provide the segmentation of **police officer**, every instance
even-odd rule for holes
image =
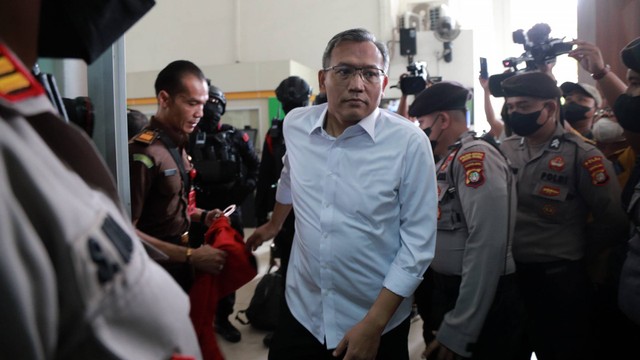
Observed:
[[[528,314],[527,331],[528,355],[532,349],[539,359],[589,359],[592,354],[589,343],[591,306],[593,302],[593,285],[588,275],[585,262],[587,251],[595,253],[613,245],[627,226],[620,204],[620,188],[610,163],[597,148],[574,133],[565,132],[559,120],[559,98],[561,94],[553,79],[543,73],[530,72],[510,77],[502,82],[508,112],[507,125],[517,134],[502,141],[501,148],[517,172],[518,186],[518,205],[513,248],[519,284]]]
[[[634,173],[625,187],[626,197],[623,197],[624,204],[633,226],[632,236],[629,242],[629,250],[622,269],[619,292],[619,304],[621,309],[636,325],[640,326],[640,274],[640,163],[636,160]],[[614,111],[621,125],[625,130],[625,134],[631,141],[636,151],[640,148],[640,36],[625,46],[621,53],[622,62],[628,67],[627,76],[629,86],[624,94],[620,95],[614,106]]]
[[[89,63],[99,55],[131,24],[149,9],[137,8],[126,13],[93,11],[91,5],[82,1],[64,3],[26,0],[18,3],[0,2],[0,25],[0,46],[0,212],[0,247],[3,257],[0,267],[0,288],[2,292],[0,315],[0,359],[80,359],[95,358],[195,359],[202,358],[190,319],[188,298],[166,272],[147,255],[119,199],[115,182],[104,161],[89,138],[80,129],[63,122],[47,97],[46,92],[30,73],[37,57],[82,57]],[[98,26],[98,31],[87,34],[83,42],[73,41],[63,29],[75,33]],[[113,25],[112,38],[105,35],[103,24]],[[71,17],[75,20],[60,28],[59,19]]]
[[[594,86],[584,83],[564,82],[560,87],[563,96],[565,100],[563,107],[563,115],[565,120],[580,134],[586,138],[593,140],[593,135],[591,130],[596,112],[600,107],[602,103],[602,98],[599,92]]]
[[[255,205],[258,227],[268,221],[268,215],[273,209],[278,181],[283,167],[282,158],[286,151],[285,143],[282,131],[283,119],[273,119],[271,128],[265,137],[261,159]],[[276,96],[282,105],[285,115],[294,108],[308,106],[312,90],[308,83],[303,79],[297,76],[291,76],[281,81],[276,90]],[[282,229],[274,241],[278,253],[281,258],[281,267],[283,275],[285,274],[294,230],[294,216],[292,212],[285,222]]]
[[[267,222],[269,213],[273,210],[278,182],[283,166],[282,159],[286,151],[286,147],[282,130],[284,119],[273,119],[271,128],[265,137],[264,141],[255,201],[255,208],[258,226]],[[308,83],[303,79],[297,76],[290,76],[280,82],[276,90],[276,96],[282,105],[285,115],[294,108],[308,106],[312,90]],[[294,225],[295,221],[294,212],[291,212],[286,219],[281,230],[274,239],[275,253],[280,259],[280,267],[278,271],[285,277],[294,234]],[[266,346],[270,345],[273,333],[268,333],[263,341]],[[322,100],[320,93],[315,100]],[[326,103],[326,93],[324,97]]]
[[[220,121],[226,110],[226,97],[220,88],[210,84],[208,79],[209,85],[208,99],[204,107],[202,118],[189,138],[189,154],[196,170],[194,181],[196,196],[196,205],[201,208],[212,209],[224,209],[231,205],[236,205],[236,210],[230,215],[231,226],[244,236],[241,206],[247,196],[255,189],[258,173],[259,161],[248,134],[228,124],[222,124]],[[219,301],[216,318],[216,330],[222,337],[231,342],[237,342],[241,340],[241,334],[228,320],[229,315],[233,313],[233,308],[235,301],[235,292]],[[198,223],[193,223],[190,230],[190,240],[193,247],[201,246],[204,240],[204,235],[208,227]]]
[[[190,194],[190,174],[192,169],[185,150],[189,133],[193,131],[203,113],[203,107],[208,97],[208,87],[201,71],[195,64],[184,60],[178,60],[169,64],[159,73],[155,82],[155,89],[158,102],[158,111],[150,120],[149,126],[129,141],[131,185],[132,220],[142,238],[150,242],[168,255],[169,259],[161,263],[186,292],[190,288],[193,278],[193,268],[216,274],[221,270],[224,265],[226,254],[209,246],[193,248],[189,245],[189,225],[193,221],[210,225],[220,210],[208,211],[196,207]]]
[[[441,159],[436,166],[438,185],[438,226],[435,257],[416,295],[418,310],[423,319],[423,336],[427,345],[424,355],[428,358],[445,358],[457,356],[475,359],[513,359],[517,352],[522,326],[515,319],[521,317],[522,309],[515,282],[515,266],[511,251],[511,245],[516,207],[515,181],[506,159],[495,146],[477,137],[468,129],[466,121],[466,103],[470,96],[469,90],[455,82],[439,82],[419,93],[409,109],[409,115],[418,119],[420,126],[429,137],[435,155]]]

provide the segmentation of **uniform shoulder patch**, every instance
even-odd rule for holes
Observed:
[[[159,132],[157,130],[151,129],[146,129],[137,134],[133,139],[133,141],[149,145],[153,143],[159,136]]]
[[[465,185],[469,187],[477,188],[483,185],[485,181],[484,171],[483,166],[484,162],[485,154],[484,152],[476,151],[471,152],[467,152],[459,156],[458,159],[460,163],[463,167],[465,172]]]
[[[132,154],[132,157],[133,161],[137,161],[142,163],[146,168],[150,169],[154,166],[154,162],[153,161],[148,155],[140,153],[134,153],[136,154]]]
[[[3,98],[10,102],[14,103],[32,97],[44,94],[44,89],[40,84],[22,64],[9,49],[0,43],[0,98]]]
[[[610,178],[604,165],[603,160],[603,156],[596,155],[588,158],[583,162],[583,166],[589,173],[591,177],[592,184],[596,186],[600,186],[604,185],[608,182]]]

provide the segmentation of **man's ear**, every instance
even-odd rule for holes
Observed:
[[[326,93],[326,88],[324,82],[324,81],[326,77],[326,71],[322,70],[319,70],[318,73],[318,78],[319,88],[321,93]]]
[[[168,103],[170,102],[171,98],[171,97],[165,90],[161,90],[158,94],[158,102],[161,108],[165,108],[168,107]]]
[[[549,110],[549,114],[551,114],[555,115],[557,112],[559,108],[559,104],[558,101],[549,101],[545,103],[545,106],[547,106]]]
[[[446,129],[451,126],[451,123],[452,119],[449,113],[445,111],[446,112],[441,112],[439,115],[440,119],[437,121],[441,121],[442,122],[442,126],[441,124],[443,130]]]

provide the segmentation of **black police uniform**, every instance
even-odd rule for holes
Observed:
[[[286,147],[282,130],[284,120],[274,119],[270,130],[265,137],[256,191],[255,208],[258,227],[268,221],[268,213],[273,210],[275,203],[275,199],[278,182],[283,166],[283,157],[286,152]],[[286,219],[278,235],[274,238],[277,254],[281,261],[280,267],[285,274],[294,235],[294,230],[295,216],[293,210]]]
[[[244,231],[240,208],[245,199],[255,188],[258,175],[259,161],[249,137],[245,132],[227,124],[219,124],[213,131],[208,132],[198,128],[190,135],[189,154],[196,170],[196,176],[193,182],[196,192],[196,206],[201,208],[214,209],[223,209],[230,205],[234,204],[238,206],[231,218],[232,225],[242,236]],[[191,230],[196,232],[189,237],[193,245],[199,245],[203,239],[205,229],[199,224],[194,224]]]
[[[230,217],[231,224],[244,238],[244,227],[242,222],[241,205],[248,194],[254,190],[257,179],[259,162],[248,134],[230,125],[219,123],[211,129],[204,131],[200,125],[189,137],[189,154],[196,170],[196,176],[193,181],[196,192],[196,207],[211,209],[225,209],[228,205],[236,204],[236,210]],[[228,321],[228,316],[233,313],[233,309],[235,302],[235,292],[219,300],[216,317],[218,331],[227,331],[227,339],[233,342],[234,335],[229,334],[229,331],[238,334],[237,330],[232,327]],[[203,244],[207,228],[200,223],[191,223],[189,240],[192,247],[196,247]]]

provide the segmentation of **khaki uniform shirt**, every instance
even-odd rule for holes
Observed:
[[[506,159],[499,151],[486,141],[474,138],[474,132],[466,132],[446,157],[437,164],[438,194],[438,226],[435,256],[430,268],[441,274],[462,276],[456,307],[446,314],[437,334],[438,340],[458,353],[470,356],[466,349],[468,343],[475,343],[479,335],[492,302],[501,276],[515,272],[515,266],[511,252],[511,239],[513,232],[516,206],[515,181]]]
[[[148,257],[118,199],[113,179],[91,142],[83,133],[59,119],[41,88],[18,61],[12,57],[0,43],[0,60],[6,73],[0,75],[0,82],[10,75],[14,84],[27,85],[20,93],[4,92],[6,87],[0,87],[0,240],[0,252],[3,256],[0,266],[0,288],[2,292],[0,311],[0,359],[168,359],[179,353],[200,358],[200,350],[189,316],[189,299],[166,272]]]
[[[184,232],[188,231],[190,220],[187,212],[188,204],[188,198],[184,190],[184,184],[180,169],[165,144],[160,138],[164,133],[178,147],[178,151],[182,158],[184,171],[189,171],[191,166],[184,148],[186,137],[164,126],[152,117],[149,126],[138,135],[131,139],[129,143],[131,196],[132,208],[132,220],[138,220],[136,227],[143,232],[163,240],[178,239]]]
[[[555,132],[547,142],[536,148],[529,146],[525,138],[518,136],[509,137],[502,142],[501,148],[517,171],[518,187],[518,208],[514,239],[513,251],[516,262],[535,263],[562,260],[577,260],[583,258],[587,245],[605,244],[619,238],[616,234],[626,229],[626,219],[620,201],[620,187],[611,164],[596,147],[586,142],[574,134],[565,132],[561,126],[557,125]],[[593,220],[588,222],[590,214]]]

